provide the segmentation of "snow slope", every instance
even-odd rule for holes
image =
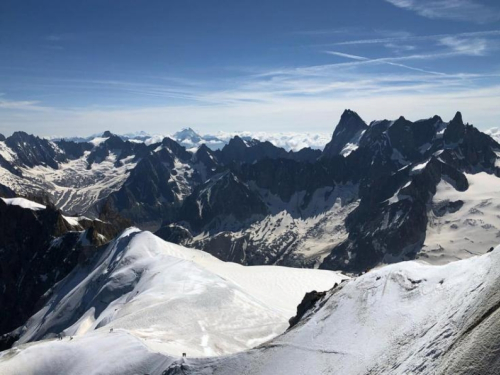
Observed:
[[[28,321],[17,344],[21,345],[36,340],[49,339],[60,333],[64,336],[79,336],[95,335],[99,340],[113,328],[113,334],[118,333],[131,335],[149,350],[179,356],[183,351],[198,357],[228,354],[248,349],[264,342],[284,332],[288,325],[288,319],[296,314],[296,308],[306,292],[313,290],[327,290],[344,278],[336,272],[264,266],[249,267],[223,262],[201,251],[185,248],[165,242],[148,232],[142,232],[133,228],[126,231],[105,250],[93,264],[78,267],[55,287],[46,305]]]
[[[333,291],[323,305],[299,326],[260,348],[209,364],[215,374],[330,374],[444,374],[497,373],[498,359],[497,351],[500,343],[499,307],[500,301],[500,246],[493,253],[441,266],[422,265],[417,262],[405,262],[380,268],[348,282],[338,289]],[[206,362],[199,367],[208,367]]]
[[[342,284],[328,293],[293,329],[258,347],[245,352],[223,357],[177,359],[148,349],[138,338],[124,330],[107,333],[103,330],[93,331],[70,340],[66,338],[61,341],[50,340],[21,346],[2,353],[0,357],[0,373],[5,374],[51,374],[55,373],[88,374],[210,374],[214,375],[255,374],[263,375],[308,374],[471,374],[496,374],[500,364],[497,352],[500,344],[500,246],[494,252],[441,266],[425,265],[414,261],[395,264],[377,269]]]
[[[20,195],[39,194],[49,194],[55,205],[62,210],[69,213],[86,213],[89,208],[101,199],[107,197],[110,193],[119,189],[123,184],[128,176],[129,171],[138,163],[131,157],[123,159],[120,166],[116,166],[117,155],[112,153],[104,160],[99,163],[94,163],[89,169],[87,161],[88,151],[81,158],[64,163],[60,163],[58,169],[54,169],[48,166],[37,166],[33,168],[20,167],[23,176],[18,176],[5,169],[0,167],[0,181]]]
[[[428,215],[429,219],[425,242],[419,257],[429,263],[440,264],[476,255],[483,254],[498,244],[500,235],[500,192],[498,188],[499,178],[493,175],[482,172],[475,174],[465,174],[469,183],[469,188],[463,192],[456,191],[451,184],[444,180],[439,183],[432,204],[435,207],[452,204],[459,201],[464,203],[458,210],[448,210],[443,216],[438,216],[431,210]]]
[[[25,209],[28,209],[36,211],[41,210],[43,210],[47,207],[45,206],[37,203],[24,198],[1,198],[7,205],[18,206],[19,206]]]

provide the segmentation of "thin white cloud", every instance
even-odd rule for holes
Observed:
[[[463,112],[465,120],[483,128],[489,128],[498,125],[500,94],[500,86],[494,86],[486,89],[471,89],[454,93],[446,92],[430,94],[426,92],[420,93],[401,93],[387,92],[376,95],[358,95],[350,97],[276,98],[271,102],[261,103],[242,102],[217,106],[196,106],[192,105],[164,107],[151,107],[136,109],[107,109],[87,108],[68,110],[52,110],[40,113],[26,112],[21,116],[0,111],[1,133],[8,133],[20,129],[40,135],[60,134],[65,135],[84,135],[109,129],[113,131],[123,133],[141,130],[166,133],[175,131],[183,127],[196,127],[203,132],[211,132],[215,129],[229,131],[252,129],[253,132],[262,131],[288,132],[292,131],[323,132],[331,132],[345,107],[357,110],[367,121],[386,118],[393,119],[402,115],[413,120],[431,117],[436,114],[450,120],[458,109]]]
[[[39,101],[16,101],[4,100],[0,100],[0,109],[8,110],[12,110],[35,111],[45,111],[50,110],[50,108],[42,106]]]
[[[489,30],[487,31],[472,32],[449,34],[418,35],[397,37],[364,39],[352,40],[345,41],[328,44],[329,45],[352,45],[375,44],[381,44],[401,42],[415,42],[433,40],[439,40],[446,37],[468,38],[475,37],[491,37],[500,36],[500,30]]]
[[[485,23],[494,22],[500,20],[500,9],[487,6],[475,0],[384,0],[400,8],[411,10],[424,17],[432,19],[447,19],[473,22],[478,23]]]
[[[413,45],[404,44],[394,43],[391,42],[389,43],[384,44],[384,47],[393,51],[397,53],[401,53],[406,52],[413,51],[417,48]]]
[[[429,55],[413,55],[398,57],[391,57],[371,59],[365,57],[333,51],[325,51],[325,53],[341,57],[343,57],[359,61],[363,61],[364,63],[379,64],[386,64],[420,72],[425,73],[436,75],[446,75],[445,73],[428,70],[410,66],[403,64],[394,62],[400,60],[406,60],[421,59],[432,58],[435,56]],[[448,56],[448,54],[445,55]]]
[[[481,38],[462,38],[450,36],[449,37],[440,38],[440,44],[450,48],[460,54],[466,55],[477,56],[482,56],[486,54],[488,50],[488,40]]]
[[[355,55],[343,53],[335,51],[325,51],[326,53],[337,56],[342,57],[348,58],[350,59],[364,61],[368,60],[367,58]]]
[[[452,58],[459,56],[481,56],[491,51],[493,42],[486,37],[500,35],[500,29],[486,32],[423,36],[433,42],[434,48],[425,50],[420,45],[417,53],[376,58],[334,50],[324,52],[350,61],[303,67],[286,67],[274,70],[246,71],[230,78],[214,81],[155,79],[130,75],[123,80],[47,79],[26,83],[22,89],[48,90],[67,94],[96,92],[95,104],[104,96],[114,98],[115,107],[57,108],[46,107],[35,101],[8,101],[6,95],[0,97],[0,132],[8,133],[9,129],[21,129],[42,135],[40,129],[46,134],[74,135],[75,128],[95,133],[119,125],[119,133],[140,130],[164,133],[186,126],[201,128],[213,133],[214,129],[230,131],[241,129],[284,131],[298,131],[306,125],[309,131],[329,132],[344,108],[358,109],[367,119],[392,118],[401,115],[417,118],[441,114],[445,117],[457,110],[471,113],[471,119],[480,125],[495,126],[494,119],[499,117],[500,75],[494,72],[481,74],[451,73],[429,69],[430,60]]]

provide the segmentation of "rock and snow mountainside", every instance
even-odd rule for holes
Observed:
[[[141,331],[142,320],[154,322],[157,315],[170,314],[176,322],[197,319],[200,312],[214,314],[215,321],[227,326],[231,321],[216,319],[229,310],[211,311],[203,303],[190,310],[182,310],[180,316],[162,309],[155,310],[152,302],[133,325],[129,319],[139,306],[143,308],[156,298],[159,305],[176,289],[180,289],[178,274],[155,276],[173,283],[172,289],[155,290],[153,269],[137,274],[126,269],[142,270],[151,254],[147,254],[149,247],[140,245],[139,250],[130,252],[131,260],[125,254],[115,268],[101,270],[103,284],[94,288],[102,293],[93,306],[107,305],[91,314],[84,311],[96,293],[85,293],[80,314],[82,318],[68,328],[68,333],[83,332],[100,324],[91,317],[96,316],[101,323],[97,330],[61,340],[47,338],[43,341],[20,345],[0,354],[0,373],[5,374],[52,374],[56,373],[87,374],[211,374],[215,375],[346,374],[496,374],[500,365],[498,354],[500,343],[500,247],[491,253],[441,266],[424,265],[413,261],[386,266],[345,282],[332,289],[306,313],[299,323],[285,333],[250,350],[223,357],[195,358],[190,352],[210,346],[211,340],[220,339],[213,330],[215,326],[185,325],[178,329],[185,339],[191,331],[196,332],[196,340],[183,342],[188,358],[162,352],[160,342],[169,333],[162,330],[161,325],[169,325],[169,321],[152,324],[152,331]],[[204,282],[188,283],[187,290],[178,299],[170,299],[170,305],[179,306],[193,294],[218,297],[241,291],[228,306],[238,309],[251,306],[246,312],[258,321],[260,312],[272,313],[254,300],[246,300],[245,285],[240,289],[231,284],[231,280],[213,279],[197,264],[188,262],[180,267],[190,266],[196,269],[195,278]],[[66,318],[55,315],[59,307],[72,311],[70,301],[79,283],[67,284],[77,272],[56,287],[53,300],[27,323],[27,335],[43,327],[34,322],[44,314],[53,324]],[[243,337],[248,333],[244,331],[231,331],[231,340]],[[79,278],[84,290],[95,274],[91,273],[87,278]],[[133,241],[152,236],[136,232]],[[124,284],[132,285],[134,289],[121,290]],[[127,232],[118,242],[135,233]],[[234,322],[238,322],[241,316],[233,314]],[[65,287],[66,294],[56,298]],[[110,326],[120,327],[109,333]],[[223,331],[220,326],[214,330]]]
[[[205,250],[222,259],[245,264],[276,264],[337,269],[359,272],[383,263],[390,263],[422,257],[432,263],[441,263],[483,253],[495,245],[499,224],[493,210],[500,202],[494,187],[486,193],[476,181],[487,179],[491,186],[498,185],[500,145],[490,137],[468,124],[464,124],[460,112],[449,123],[436,116],[426,120],[411,122],[402,117],[394,121],[376,121],[367,126],[355,112],[346,110],[329,144],[319,159],[313,162],[286,159],[282,157],[255,160],[244,151],[251,147],[240,140],[234,140],[230,154],[232,159],[244,161],[231,169],[237,179],[232,190],[245,191],[260,204],[248,204],[247,200],[237,200],[222,191],[228,188],[218,174],[187,198],[181,208],[177,223],[166,223],[158,233],[163,238]],[[469,235],[456,246],[449,240],[466,231]],[[226,207],[225,212],[218,212],[211,207]],[[213,198],[207,205],[206,196]],[[451,188],[443,190],[444,183]],[[477,201],[482,195],[485,202]],[[263,213],[262,203],[267,207]]]
[[[343,114],[339,123],[336,127],[331,140],[325,147],[323,153],[324,157],[339,155],[348,156],[353,151],[358,148],[361,137],[368,128],[368,125],[360,118],[358,114],[350,110],[346,110]]]
[[[150,233],[131,228],[125,231],[104,250],[96,254],[91,261],[79,264],[62,280],[46,293],[44,306],[18,330],[19,338],[15,346],[45,339],[54,344],[56,335],[62,334],[67,342],[72,335],[75,343],[88,337],[104,337],[117,334],[117,340],[127,334],[148,350],[176,356],[184,352],[197,357],[231,354],[254,347],[284,332],[288,326],[288,320],[296,313],[296,307],[305,293],[314,290],[328,290],[346,277],[331,271],[296,269],[269,266],[247,267],[231,263],[225,263],[202,251],[184,248],[164,241]]]
[[[8,347],[17,334],[1,337],[22,324],[37,310],[37,302],[47,290],[63,278],[80,262],[84,262],[100,246],[114,238],[118,231],[115,226],[96,220],[91,220],[85,217],[66,217],[56,208],[39,204],[23,198],[0,198],[0,307],[0,349]]]
[[[383,264],[424,257],[430,263],[441,263],[483,253],[496,244],[496,236],[500,226],[493,208],[500,204],[500,198],[494,188],[486,192],[481,188],[482,180],[494,187],[500,180],[500,146],[492,137],[463,122],[460,112],[448,123],[437,116],[414,122],[405,119],[374,121],[367,125],[354,111],[346,110],[324,152],[305,148],[294,153],[269,143],[235,136],[221,149],[215,151],[204,145],[192,152],[168,137],[158,141],[125,140],[108,132],[88,142],[49,141],[18,132],[0,142],[0,195],[31,197],[41,195],[68,214],[80,213],[112,222],[118,220],[155,232],[165,240],[204,250],[223,260],[249,265],[273,264],[300,267],[313,267],[358,272]],[[186,141],[198,142],[200,137],[189,128],[175,136]],[[457,243],[456,233],[466,233]]]

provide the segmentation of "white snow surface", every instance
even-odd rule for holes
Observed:
[[[356,134],[353,137],[343,148],[340,153],[342,156],[346,157],[351,153],[357,149],[359,148],[359,143],[362,137],[366,130],[361,130],[363,131],[360,131]]]
[[[419,254],[419,259],[436,264],[441,264],[459,259],[463,259],[475,255],[483,254],[498,244],[500,235],[500,192],[498,188],[500,181],[499,177],[482,172],[475,174],[465,174],[469,183],[469,188],[463,192],[456,191],[453,186],[444,179],[437,185],[437,191],[433,199],[433,204],[445,204],[461,200],[465,203],[458,211],[439,217],[430,210],[428,214],[429,219],[424,246]]]
[[[96,203],[121,187],[128,176],[129,171],[135,167],[137,163],[132,157],[123,159],[119,167],[114,166],[118,156],[112,153],[104,160],[92,164],[89,170],[86,158],[90,152],[86,152],[81,158],[64,163],[60,163],[58,169],[54,169],[48,166],[37,166],[33,168],[21,168],[22,176],[15,175],[4,168],[0,168],[0,181],[20,195],[35,194],[49,194],[55,205],[66,213],[86,213]]]
[[[415,261],[399,263],[379,268],[355,279],[347,281],[331,291],[292,329],[257,348],[229,356],[210,358],[190,358],[180,360],[154,351],[129,331],[120,328],[111,334],[103,329],[60,341],[50,340],[20,346],[0,354],[0,373],[5,374],[107,374],[114,375],[143,374],[160,375],[176,361],[178,367],[184,365],[183,371],[170,373],[227,375],[240,374],[278,375],[333,374],[468,374],[470,369],[484,370],[484,358],[491,358],[497,348],[487,345],[495,342],[495,332],[488,331],[490,327],[498,329],[498,315],[493,308],[499,303],[500,261],[500,246],[491,253],[441,266],[425,265]],[[189,309],[189,315],[198,313]],[[143,320],[148,315],[145,309]]]
[[[38,340],[50,340],[47,345],[61,345],[53,337],[59,333],[76,338],[71,343],[107,340],[109,336],[131,337],[127,340],[148,351],[178,356],[185,352],[194,357],[226,355],[254,347],[284,332],[288,326],[288,320],[296,314],[296,308],[306,292],[313,290],[327,290],[347,277],[331,271],[265,266],[249,267],[223,262],[204,252],[167,243],[150,233],[131,228],[110,244],[93,266],[79,266],[57,285],[47,304],[28,321],[17,344],[22,348],[44,348],[27,342]],[[4,374],[3,365],[0,357],[0,373]]]
[[[380,268],[348,282],[338,291],[334,290],[327,302],[298,327],[275,339],[260,349],[221,360],[211,366],[217,368],[216,375],[228,375],[233,373],[266,375],[295,374],[443,374],[446,367],[450,375],[460,373],[449,369],[455,363],[461,361],[467,344],[464,335],[491,306],[498,302],[498,287],[500,279],[500,246],[493,253],[441,266],[422,265],[417,262],[404,262]],[[461,373],[475,373],[467,370],[479,369],[481,358],[496,348],[481,343],[479,336],[473,346],[482,353],[473,365],[460,367]]]
[[[23,208],[32,210],[36,211],[43,210],[47,207],[27,199],[18,197],[19,198],[0,198],[8,205],[19,206]]]

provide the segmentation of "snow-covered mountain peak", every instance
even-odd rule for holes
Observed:
[[[304,293],[313,289],[326,290],[342,280],[343,276],[329,271],[287,269],[279,267],[246,267],[223,262],[204,252],[185,248],[165,242],[150,233],[131,228],[124,232],[113,242],[89,265],[80,265],[54,288],[46,305],[28,321],[17,344],[22,344],[30,341],[56,337],[57,333],[66,336],[83,336],[95,330],[101,335],[109,335],[109,330],[127,332],[152,350],[176,356],[186,352],[198,357],[228,354],[248,349],[266,341],[285,331],[288,326],[288,319],[295,314],[295,307],[300,301]]]
[[[173,140],[174,139],[188,148],[192,148],[198,146],[202,143],[204,143],[203,141],[203,137],[196,132],[191,128],[184,128],[177,132],[172,135]]]

